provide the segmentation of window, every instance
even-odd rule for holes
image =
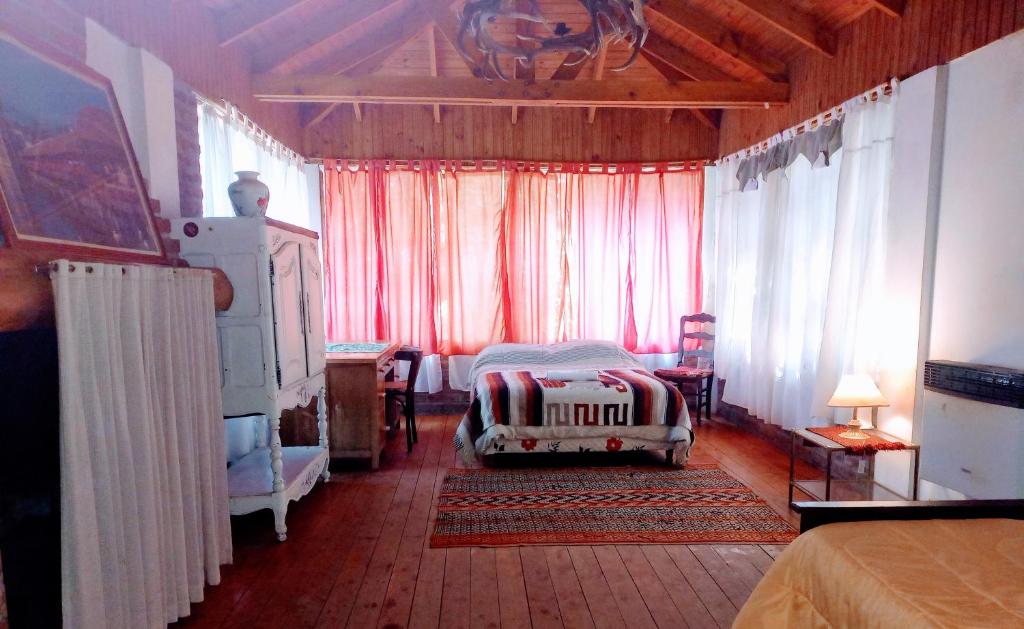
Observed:
[[[306,228],[315,228],[319,222],[319,198],[315,192],[318,182],[312,181],[314,193],[310,193],[311,181],[303,158],[274,139],[231,105],[221,106],[201,99],[198,108],[204,217],[234,216],[227,192],[228,185],[235,180],[234,172],[246,170],[260,172],[260,178],[270,189],[269,217]]]

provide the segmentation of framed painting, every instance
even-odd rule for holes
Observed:
[[[78,62],[22,36],[0,31],[0,221],[3,225],[3,238],[10,247],[38,247],[91,258],[159,262],[165,256],[150,202],[112,86],[106,78]]]

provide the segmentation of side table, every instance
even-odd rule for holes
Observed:
[[[874,458],[877,452],[863,453],[849,452],[846,447],[823,436],[805,429],[801,429],[791,432],[790,470],[789,475],[789,502],[792,507],[794,488],[818,501],[829,501],[835,498],[841,500],[906,500],[907,498],[896,493],[874,480]],[[807,479],[795,479],[796,452],[798,444],[808,447],[824,448],[826,452],[825,480]],[[865,480],[832,480],[832,466],[834,454],[844,452],[849,456],[867,457],[870,468],[870,478]],[[912,500],[917,500],[918,496],[920,457],[920,445],[896,437],[875,429],[868,429],[863,432],[888,441],[900,442],[905,446],[904,450],[890,450],[885,452],[913,451],[913,459]]]

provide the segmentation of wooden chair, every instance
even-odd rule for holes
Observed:
[[[410,453],[413,448],[413,444],[417,442],[418,438],[415,421],[415,384],[423,357],[422,349],[404,346],[395,352],[395,361],[405,361],[410,363],[409,371],[405,380],[393,380],[385,383],[386,401],[389,408],[391,404],[397,403],[401,407],[406,420],[407,446]]]
[[[674,383],[689,403],[692,397],[697,411],[696,419],[698,427],[702,422],[702,411],[709,419],[711,415],[711,394],[714,377],[714,335],[705,331],[705,324],[715,324],[715,316],[704,313],[681,316],[677,367],[670,369],[659,369],[654,372],[656,376]],[[697,341],[697,347],[693,349],[686,349],[686,342],[689,338]],[[699,367],[701,359],[706,359],[707,367]],[[687,330],[688,324],[691,329]]]

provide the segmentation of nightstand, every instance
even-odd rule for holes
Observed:
[[[896,493],[880,484],[874,480],[874,458],[877,452],[865,453],[856,453],[848,451],[846,447],[823,436],[804,429],[791,432],[790,472],[789,477],[789,502],[792,506],[794,489],[798,490],[817,501],[842,500],[860,501],[881,500],[906,500],[907,498]],[[824,448],[826,452],[826,466],[824,480],[795,479],[795,465],[798,446],[814,448]],[[832,480],[832,467],[834,454],[844,452],[849,456],[865,457],[868,461],[870,475],[868,480]],[[904,444],[904,450],[887,450],[883,452],[895,452],[912,451],[913,457],[912,500],[917,500],[918,494],[920,459],[920,445],[896,437],[875,429],[869,429],[864,432],[876,437]]]

